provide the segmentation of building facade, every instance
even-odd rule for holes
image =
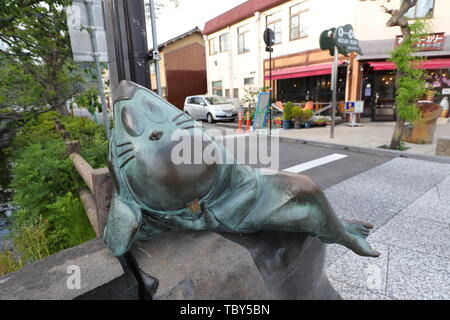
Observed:
[[[269,61],[262,35],[266,27],[273,29],[276,37],[273,49],[272,75],[274,95],[277,100],[300,102],[312,101],[325,103],[331,101],[331,70],[333,58],[328,52],[319,49],[319,37],[324,30],[352,23],[355,31],[355,35],[360,41],[364,55],[352,54],[348,57],[340,56],[338,76],[338,97],[342,109],[345,100],[366,100],[364,116],[379,120],[393,120],[393,102],[395,79],[392,64],[376,64],[382,62],[386,63],[390,52],[394,49],[400,33],[399,27],[387,27],[386,23],[390,16],[381,9],[382,1],[342,0],[338,1],[324,0],[251,0],[207,22],[203,31],[205,40],[208,86],[208,93],[222,95],[227,97],[244,98],[247,88],[260,88],[269,86]],[[442,46],[429,48],[418,54],[441,61],[439,74],[444,75],[446,69],[450,68],[448,52],[450,41],[447,35],[450,31],[450,1],[440,0],[419,0],[417,6],[408,15],[412,18],[426,18],[433,33],[439,33],[438,38],[443,38]],[[401,0],[392,0],[387,6],[398,8]],[[437,100],[443,95],[436,95]],[[430,73],[436,74],[437,69]]]
[[[161,58],[160,63],[161,85],[163,97],[179,108],[183,110],[185,98],[191,95],[205,94],[207,92],[205,48],[202,31],[197,27],[160,45],[159,48]],[[154,65],[155,64],[151,63],[150,72],[152,90],[156,91],[156,77]]]

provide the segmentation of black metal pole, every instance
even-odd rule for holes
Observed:
[[[145,8],[143,0],[103,0],[105,8],[105,20],[108,43],[108,54],[110,57],[112,89],[114,90],[121,80],[130,80],[150,89],[149,57],[146,34]]]
[[[269,75],[270,87],[269,104],[270,120],[270,124],[269,135],[271,135],[272,127],[272,90],[273,92],[272,83],[272,52],[273,50],[271,46],[269,49]]]

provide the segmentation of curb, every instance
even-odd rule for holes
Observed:
[[[279,139],[281,141],[323,147],[337,149],[341,149],[345,151],[349,151],[374,155],[383,156],[397,157],[413,159],[429,161],[441,163],[450,164],[450,157],[427,155],[413,153],[401,151],[390,150],[386,150],[378,148],[363,147],[348,145],[336,144],[330,143],[311,140],[294,138],[288,138],[280,136]]]

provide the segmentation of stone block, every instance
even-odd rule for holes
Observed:
[[[448,137],[440,137],[438,140],[436,150],[436,154],[437,156],[441,156],[450,157],[450,136]]]

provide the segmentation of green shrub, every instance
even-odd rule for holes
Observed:
[[[55,123],[56,113],[48,112],[26,123],[18,132],[8,152],[12,164],[12,177],[11,186],[15,191],[12,202],[21,209],[13,213],[11,236],[13,244],[13,255],[7,252],[0,254],[0,271],[11,270],[22,267],[24,263],[32,262],[64,249],[75,246],[95,237],[94,233],[78,195],[78,190],[85,185],[66,153],[65,146],[60,134],[55,131]],[[94,168],[105,167],[107,162],[108,144],[102,127],[97,125],[93,121],[76,117],[60,117],[61,121],[70,133],[72,138],[79,141],[81,146],[81,154]]]
[[[284,107],[283,116],[284,114],[284,120],[291,121],[293,117],[292,115],[293,105],[291,101],[288,101]]]

